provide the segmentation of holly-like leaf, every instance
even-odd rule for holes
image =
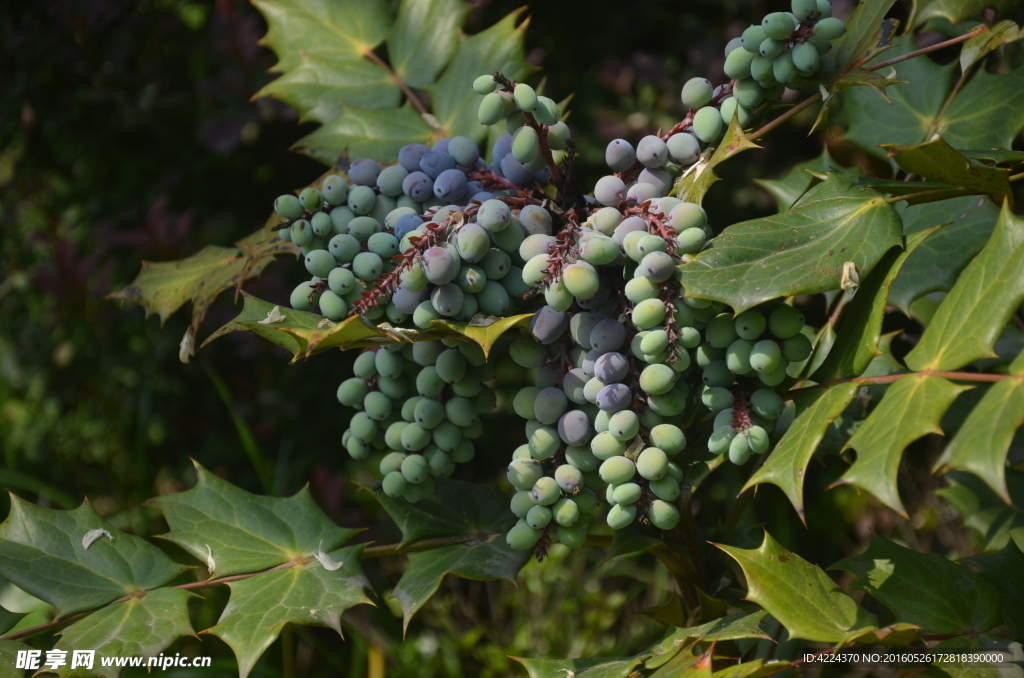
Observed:
[[[440,325],[477,343],[482,348],[484,355],[488,356],[496,341],[505,333],[514,327],[529,327],[529,320],[534,314],[530,313],[503,318],[489,318],[479,323],[471,322],[467,324],[444,320],[433,321],[435,325]]]
[[[650,648],[651,652],[657,655],[667,652],[688,641],[698,641],[707,643],[750,638],[771,639],[761,628],[760,624],[768,613],[763,611],[737,613],[693,627],[672,629],[668,635]]]
[[[1024,571],[1024,552],[1011,540],[999,553],[968,557],[963,560],[979,569],[979,575],[999,591],[1003,599],[1003,620],[1010,628],[1013,636],[1020,637],[1024,630],[1024,579],[1019,574]]]
[[[712,241],[713,246],[703,251],[692,262],[680,266],[680,277],[688,297],[711,299],[731,305],[738,313],[776,297],[816,293],[839,289],[845,262],[853,262],[863,279],[889,249],[901,244],[902,227],[898,215],[882,196],[873,190],[855,187],[844,179],[833,175],[807,201],[784,213],[729,226]]]
[[[353,315],[334,325],[325,324],[310,328],[303,325],[307,319],[302,318],[293,326],[284,323],[271,325],[272,330],[291,336],[299,348],[292,360],[297,360],[300,356],[308,358],[317,353],[336,348],[344,349],[353,347],[366,340],[378,338],[395,340],[387,343],[394,343],[398,340],[387,331],[378,327],[361,315]],[[254,323],[245,323],[245,328],[262,333]]]
[[[117,667],[102,667],[99,658],[131,656],[154,657],[179,638],[194,634],[188,615],[188,602],[195,594],[176,588],[159,588],[142,597],[137,597],[106,607],[75,623],[60,632],[60,639],[55,648],[67,650],[71,657],[71,650],[87,648],[97,650],[93,670],[70,669],[70,662],[56,671],[61,676],[118,676],[122,671]]]
[[[318,561],[314,560],[229,583],[231,592],[229,601],[216,625],[205,632],[219,637],[232,648],[237,658],[240,677],[246,678],[259,658],[280,634],[287,623],[331,628],[341,634],[340,618],[343,612],[359,604],[373,604],[364,592],[370,588],[360,565],[360,554],[366,544],[360,544],[325,554],[331,561],[344,564],[338,569],[330,572]]]
[[[939,230],[928,237],[914,252],[910,253],[890,287],[889,303],[909,315],[911,303],[930,292],[950,290],[965,267],[981,250],[993,231],[999,211],[990,198],[970,196],[904,208],[901,213],[906,236],[940,226]]]
[[[1021,670],[1021,657],[1024,653],[1024,647],[1018,642],[1008,642],[1006,638],[986,635],[972,635],[954,637],[937,644],[929,649],[940,657],[921,674],[926,678],[1003,678],[1008,675],[1018,675]],[[991,657],[1002,657],[1003,661],[984,661]],[[983,655],[981,658],[970,655]]]
[[[456,35],[473,5],[463,0],[403,0],[399,7],[397,17],[387,39],[388,54],[394,74],[414,89],[432,84],[456,51],[458,44],[452,37]]]
[[[33,649],[22,643],[16,641],[0,640],[0,678],[24,678],[25,674],[25,669],[16,668],[17,654],[20,651],[25,651]]]
[[[1011,316],[1024,300],[1024,223],[1004,205],[992,235],[979,255],[966,267],[953,288],[940,305],[917,345],[906,357],[906,364],[913,370],[955,370],[980,358],[995,356],[992,348]]]
[[[430,95],[433,112],[441,128],[448,136],[461,135],[470,137],[479,145],[484,143],[488,135],[488,128],[479,123],[478,110],[481,97],[472,90],[471,85],[474,79],[481,74],[500,72],[511,80],[522,80],[536,70],[527,62],[525,54],[525,35],[530,19],[517,23],[525,8],[513,11],[491,27],[470,36],[458,31],[457,36],[448,36],[447,41],[452,45],[458,45],[453,58],[437,82],[426,89]]]
[[[1004,198],[1011,195],[1009,180],[1010,169],[989,166],[966,158],[943,139],[939,137],[918,145],[896,144],[884,144],[883,146],[901,169],[909,173],[924,177],[930,180],[963,187],[976,194],[989,195],[997,202],[1001,203]]]
[[[516,657],[509,657],[522,664],[527,671],[530,678],[566,678],[569,674],[576,678],[627,678],[643,661],[645,657],[641,655],[636,657],[614,658],[589,658],[558,660],[529,659]]]
[[[839,643],[877,627],[877,620],[848,595],[819,567],[786,550],[765,531],[764,541],[758,549],[746,550],[720,544],[716,545],[734,558],[743,570],[748,586],[747,598],[763,607],[787,629],[790,638],[832,643]]]
[[[186,566],[175,564],[158,548],[138,537],[121,532],[102,519],[87,501],[74,510],[55,510],[38,507],[12,494],[10,513],[0,528],[0,574],[24,590],[56,607],[59,617],[93,608],[130,594],[162,586],[186,570]]]
[[[229,333],[240,331],[251,331],[293,353],[296,357],[302,354],[304,347],[294,335],[279,330],[284,328],[314,330],[324,321],[323,316],[276,305],[258,298],[242,290],[243,309],[233,320],[227,323],[207,337],[200,347],[204,347],[216,339]],[[284,319],[278,320],[272,315],[274,307],[278,309],[278,314]]]
[[[898,84],[907,84],[906,81],[897,80],[895,69],[890,68],[886,71],[871,71],[860,68],[855,68],[841,75],[835,82],[833,90],[837,92],[854,87],[870,87],[891,103],[887,91],[888,87]]]
[[[805,510],[802,492],[807,466],[831,423],[842,414],[852,400],[857,390],[857,385],[851,381],[831,387],[810,404],[805,406],[762,466],[749,479],[743,489],[747,489],[763,483],[771,483],[783,490],[801,519],[805,522]]]
[[[919,626],[925,633],[954,633],[989,630],[1001,622],[1000,595],[987,581],[940,555],[919,553],[873,534],[869,547],[862,553],[835,563],[829,569],[850,571],[858,578],[854,586],[867,592],[891,610],[898,620]]]
[[[894,4],[896,0],[865,0],[858,3],[854,10],[846,20],[846,31],[835,47],[835,62],[840,72],[862,65],[892,45],[892,39],[899,22],[892,20],[884,20],[885,16]]]
[[[758,659],[749,662],[733,665],[715,672],[712,674],[712,678],[759,678],[780,672],[791,666],[790,662],[782,660],[764,660]]]
[[[944,470],[961,470],[973,473],[980,478],[1007,503],[1011,502],[1006,482],[1006,459],[1015,433],[1024,423],[1024,353],[1011,364],[1010,374],[1016,375],[1017,379],[1007,379],[992,385],[961,426],[957,435],[949,444],[936,466]]]
[[[405,571],[391,595],[398,600],[404,613],[403,630],[407,629],[412,618],[437,591],[444,577],[451,574],[467,579],[482,581],[505,579],[515,583],[519,570],[530,560],[531,551],[517,551],[508,546],[502,533],[476,541],[410,554]],[[513,515],[503,529],[509,529],[515,522]]]
[[[650,678],[711,678],[712,672],[712,655],[710,650],[699,654],[688,648],[675,654],[662,666],[650,674]]]
[[[358,158],[367,157],[383,162],[393,162],[402,146],[413,143],[430,143],[433,139],[433,131],[430,125],[412,105],[408,103],[399,108],[371,110],[345,107],[337,117],[295,143],[292,148],[331,166],[340,154],[347,150],[350,156]]]
[[[147,502],[162,511],[171,531],[162,537],[179,545],[205,564],[217,577],[259,571],[335,549],[359,531],[340,527],[330,520],[315,503],[306,487],[291,497],[270,497],[251,494],[219,478],[196,463],[197,484],[186,492],[158,497]]]
[[[827,146],[823,146],[821,155],[811,160],[793,166],[785,176],[778,180],[754,179],[755,183],[761,186],[775,198],[778,212],[784,212],[790,209],[800,197],[804,195],[811,186],[816,176],[806,170],[814,170],[824,172],[832,172],[838,170],[849,172],[857,170],[839,165],[830,155]]]
[[[900,500],[897,484],[897,473],[903,451],[911,442],[930,433],[942,434],[939,424],[941,417],[960,393],[970,387],[956,385],[940,377],[915,374],[908,374],[892,384],[877,407],[859,428],[844,448],[857,450],[857,459],[836,484],[853,484],[871,493],[887,506],[906,517],[906,512]]]
[[[1014,0],[915,0],[914,7],[912,26],[916,27],[935,19],[946,19],[952,24],[957,24],[966,19],[980,18],[983,10],[990,6],[1001,16],[1016,7]]]
[[[699,160],[687,169],[671,190],[670,195],[684,201],[702,204],[703,198],[713,184],[721,179],[714,172],[714,167],[748,149],[761,148],[747,137],[738,122],[737,114],[733,118],[722,140],[708,158],[708,150],[702,154]]]
[[[7,633],[12,628],[23,618],[25,617],[25,614],[12,612],[0,606],[0,635]]]
[[[947,500],[960,514],[966,526],[977,533],[981,541],[981,549],[985,551],[996,551],[1004,548],[1011,539],[1024,551],[1024,516],[1012,506],[1008,505],[979,478],[971,474],[962,472],[950,472],[944,476],[950,487],[937,490],[936,494]],[[1024,506],[1024,475],[1008,470],[1006,479],[1011,501],[1017,506]]]
[[[979,34],[967,40],[961,49],[960,60],[961,71],[965,72],[974,64],[999,47],[1020,40],[1024,37],[1019,28],[1013,21],[1003,20],[991,27],[983,26],[984,30]]]
[[[508,511],[508,497],[494,484],[476,484],[441,478],[435,478],[435,494],[414,504],[399,498],[391,498],[381,492],[374,492],[375,497],[402,532],[404,545],[425,539],[473,535],[483,539],[510,528],[516,521],[515,516]]]

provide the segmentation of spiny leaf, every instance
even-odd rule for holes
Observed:
[[[891,68],[887,71],[871,71],[860,68],[854,68],[838,78],[834,85],[834,91],[838,92],[853,87],[871,87],[884,98],[891,103],[887,92],[887,88],[896,84],[906,84],[908,82],[896,79],[896,70]]]
[[[345,107],[337,117],[295,143],[291,148],[317,159],[327,165],[332,165],[340,154],[347,150],[351,157],[369,157],[381,162],[393,162],[402,146],[413,143],[429,143],[433,137],[432,128],[415,109],[412,105],[408,103],[400,108],[371,110]]]
[[[883,194],[902,197],[905,199],[897,203],[897,209],[905,204],[914,205],[930,203],[973,194],[974,192],[955,185],[936,182],[916,181],[907,181],[864,176],[844,175],[853,185],[871,188]],[[830,174],[841,174],[808,170],[816,179],[822,181],[827,180]]]
[[[754,473],[744,486],[744,490],[762,483],[771,483],[783,490],[801,519],[806,520],[802,491],[807,466],[830,424],[841,415],[852,400],[858,386],[852,382],[835,385],[824,392],[801,412],[767,459],[763,466]]]
[[[758,549],[746,550],[720,544],[716,545],[734,558],[743,570],[748,586],[748,599],[761,605],[787,629],[790,638],[833,643],[839,643],[877,627],[877,620],[834,583],[821,568],[786,550],[765,531],[764,541]]]
[[[930,292],[950,291],[964,268],[981,250],[994,229],[999,211],[989,198],[969,196],[901,209],[906,236],[938,226],[942,226],[907,257],[890,289],[889,302],[909,316],[911,303]]]
[[[341,634],[340,617],[346,610],[359,604],[372,604],[364,591],[370,588],[360,565],[360,554],[366,544],[360,544],[328,553],[332,561],[345,563],[337,571],[328,571],[316,560],[228,583],[231,592],[229,601],[216,625],[205,632],[219,637],[233,649],[237,659],[241,678],[246,678],[259,658],[280,634],[286,623],[327,627]]]
[[[398,15],[387,39],[388,53],[392,68],[397,76],[411,87],[417,88],[432,84],[457,49],[457,42],[451,39],[458,31],[473,6],[464,0],[403,0],[398,9]]]
[[[989,630],[1000,623],[1000,599],[996,589],[980,577],[940,555],[918,553],[873,534],[869,547],[862,553],[835,563],[829,569],[850,571],[858,578],[854,586],[865,591],[889,608],[900,621],[919,626],[925,633],[954,633]]]
[[[830,156],[827,146],[823,146],[822,153],[816,158],[793,166],[785,176],[778,180],[754,179],[755,183],[763,187],[775,198],[778,212],[784,212],[790,209],[797,201],[810,187],[815,176],[806,170],[815,170],[823,172],[831,172],[837,170],[848,172],[858,172],[858,170],[841,166]]]
[[[935,19],[946,19],[952,24],[958,24],[964,20],[979,17],[985,8],[991,7],[996,10],[997,15],[1003,15],[1017,6],[1014,0],[915,0],[914,7],[912,26],[916,27]]]
[[[837,329],[837,338],[824,360],[812,375],[812,380],[819,383],[836,379],[860,376],[867,368],[874,358],[883,352],[879,347],[883,322],[887,306],[890,286],[904,264],[915,249],[934,233],[933,229],[916,233],[907,238],[906,249],[891,249],[860,284],[853,299],[846,308]]]
[[[930,433],[943,434],[938,423],[957,395],[969,387],[956,385],[940,377],[915,374],[908,374],[889,386],[883,399],[869,417],[859,428],[844,448],[857,450],[857,459],[836,483],[856,485],[871,493],[887,506],[906,517],[906,512],[900,500],[897,485],[897,473],[903,450],[913,441]]]
[[[121,532],[102,519],[87,501],[74,510],[56,510],[37,507],[12,494],[10,513],[0,528],[0,574],[24,590],[56,607],[60,617],[102,605],[129,594],[162,586],[186,570],[186,566],[175,564],[161,551],[141,538]],[[102,538],[86,547],[82,540],[89,531],[103,529],[114,539]]]
[[[842,178],[831,176],[807,201],[780,215],[753,220],[729,226],[713,240],[713,246],[700,253],[692,262],[680,266],[680,277],[688,297],[705,298],[729,304],[738,313],[765,301],[783,296],[815,293],[839,289],[845,262],[853,262],[863,279],[890,247],[901,244],[901,224],[897,214],[877,192],[855,187]]]
[[[508,530],[517,520],[509,511],[507,498],[495,484],[480,485],[436,477],[434,496],[413,504],[403,499],[393,499],[380,492],[373,492],[375,497],[403,533],[402,545],[425,539],[477,534],[482,538],[497,532]]]
[[[1020,658],[1024,653],[1024,647],[1018,642],[1008,642],[1006,638],[987,635],[976,635],[970,634],[956,637],[936,644],[929,650],[940,656],[923,675],[929,678],[1003,678],[1008,675],[1019,675],[1021,665]],[[977,658],[968,655],[1003,656],[1004,662],[970,661]]]
[[[890,47],[899,22],[892,20],[884,21],[885,16],[894,4],[896,0],[866,0],[858,3],[854,10],[846,20],[846,31],[834,48],[836,65],[842,73],[850,67],[860,66]]]
[[[1013,140],[1024,126],[1024,68],[1018,68],[1008,73],[993,74],[980,69],[953,100],[940,121],[937,130],[954,148],[1011,148]]]
[[[0,678],[24,678],[25,674],[25,670],[16,668],[17,655],[19,651],[25,651],[33,649],[22,643],[16,641],[0,640]]]
[[[387,331],[379,328],[362,316],[354,315],[334,325],[326,325],[309,328],[302,326],[272,325],[273,330],[293,337],[299,348],[292,360],[297,360],[300,356],[308,358],[314,354],[335,348],[349,348],[364,340],[372,338],[392,338]],[[257,331],[254,323],[246,323],[245,328]],[[304,323],[305,319],[299,321]]]
[[[181,546],[203,563],[213,562],[215,566],[211,575],[222,576],[260,571],[300,558],[335,549],[359,531],[337,526],[317,506],[306,487],[290,497],[270,497],[251,494],[215,476],[196,463],[197,483],[192,489],[181,493],[158,497],[147,502],[162,511],[171,531],[163,537]]]
[[[251,331],[291,352],[295,356],[302,355],[303,347],[295,336],[279,330],[284,328],[316,330],[318,325],[324,321],[323,316],[276,305],[258,298],[242,290],[243,308],[238,316],[214,332],[202,343],[201,348],[218,338],[232,332],[241,331]],[[279,322],[265,323],[276,306],[283,319]]]
[[[449,37],[450,43],[458,46],[453,58],[437,82],[426,88],[430,95],[433,112],[441,127],[449,135],[463,135],[471,138],[479,145],[484,143],[488,135],[488,128],[479,123],[478,110],[481,97],[472,90],[471,85],[474,79],[481,74],[500,72],[511,80],[523,80],[536,70],[527,62],[525,54],[525,34],[530,22],[528,18],[516,25],[525,8],[520,8],[507,15],[494,25],[469,37],[459,31],[456,39]]]
[[[752,661],[734,665],[714,672],[711,678],[757,678],[774,674],[782,671],[790,666],[789,661],[779,660],[766,660],[757,659]]]
[[[1010,212],[1009,207],[1004,204],[992,236],[979,255],[967,266],[925,330],[919,343],[906,357],[906,364],[913,370],[955,370],[982,357],[994,357],[992,347],[1012,315],[1024,300],[1024,223]]]
[[[530,560],[531,551],[516,551],[507,545],[502,534],[477,541],[410,554],[406,568],[392,594],[400,603],[404,613],[403,632],[407,629],[412,618],[436,592],[445,576],[451,574],[467,579],[482,581],[505,579],[515,583],[519,570]]]
[[[1019,28],[1013,21],[1003,20],[991,27],[985,26],[982,32],[967,40],[961,49],[960,60],[961,71],[965,72],[974,64],[996,49],[1002,46],[1024,38]]]
[[[650,674],[650,678],[711,678],[712,672],[712,656],[710,650],[697,655],[693,650],[684,650],[676,654],[665,664]]]
[[[1024,578],[1020,577],[1024,569],[1024,553],[1012,540],[997,554],[980,555],[966,558],[963,560],[978,568],[980,576],[997,589],[1003,597],[1003,620],[1009,626],[1014,637],[1020,637],[1024,630]]]
[[[937,490],[936,494],[947,500],[963,518],[965,526],[976,532],[980,538],[982,551],[993,551],[1002,549],[1011,539],[1024,551],[1024,515],[1001,499],[979,478],[971,474],[962,472],[950,472],[944,476],[950,487]],[[1024,506],[1024,475],[1008,470],[1006,479],[1010,498],[1016,506]]]
[[[521,664],[527,671],[530,678],[566,678],[570,674],[575,678],[627,678],[642,662],[645,656],[614,658],[589,658],[558,660],[529,659],[509,656]]]
[[[706,157],[707,150],[696,163],[687,169],[671,190],[670,195],[684,201],[702,204],[703,198],[713,184],[720,179],[714,172],[715,167],[730,158],[748,149],[761,148],[756,143],[747,138],[739,124],[735,114],[723,138],[710,157]]]
[[[1004,198],[1011,195],[1009,180],[1010,169],[988,166],[963,156],[943,139],[939,137],[918,145],[898,144],[883,144],[889,155],[903,171],[924,177],[930,180],[963,187],[975,193],[989,195],[997,202],[1001,203]]]
[[[56,671],[61,676],[117,676],[122,672],[116,667],[101,667],[99,657],[135,656],[154,657],[180,637],[194,635],[189,619],[188,602],[195,594],[176,588],[160,588],[140,598],[136,597],[101,609],[61,631],[56,648],[70,651],[84,648],[95,649],[97,657],[93,670],[71,669],[70,662]]]
[[[496,341],[506,332],[516,326],[529,327],[528,321],[534,314],[530,313],[503,318],[487,318],[488,324],[459,323],[445,320],[432,321],[477,343],[482,348],[484,355],[488,356]]]
[[[648,650],[656,655],[666,652],[688,641],[698,641],[707,643],[750,638],[771,639],[761,628],[760,624],[768,613],[763,611],[743,612],[730,615],[693,627],[671,629],[669,633]]]
[[[12,628],[23,618],[25,617],[25,614],[12,612],[0,606],[0,635],[7,633]]]

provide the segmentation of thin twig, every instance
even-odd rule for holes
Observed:
[[[952,380],[982,382],[997,382],[1007,379],[1024,379],[1024,375],[1009,375],[962,372],[952,372],[929,370],[925,370],[918,372],[913,372],[871,377],[862,377],[839,379],[789,391],[782,396],[784,400],[800,394],[814,390],[830,388],[836,385],[844,383],[857,383],[863,385],[870,385],[892,383],[903,377],[911,375],[935,376]]]

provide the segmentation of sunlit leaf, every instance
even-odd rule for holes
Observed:
[[[714,167],[748,149],[761,148],[746,137],[735,115],[722,139],[709,158],[706,150],[699,160],[687,169],[671,190],[670,195],[685,201],[700,204],[711,186],[720,179],[714,172]]]
[[[488,318],[484,323],[461,323],[444,320],[438,320],[433,322],[476,342],[483,349],[484,355],[488,356],[496,341],[505,333],[514,327],[529,327],[529,320],[534,314],[530,313],[502,318]]]
[[[821,155],[811,160],[793,166],[785,176],[777,180],[759,179],[753,181],[763,187],[775,198],[778,212],[784,212],[790,209],[796,202],[810,187],[815,176],[806,170],[815,170],[823,172],[832,172],[838,170],[846,172],[855,171],[840,165],[829,154],[827,146],[823,146]]]
[[[898,144],[882,144],[900,168],[909,173],[924,177],[929,180],[964,187],[978,194],[987,194],[1000,204],[1003,199],[1011,194],[1009,180],[1010,170],[986,165],[966,158],[943,139],[939,137],[918,145]]]
[[[216,339],[229,333],[240,331],[251,331],[293,353],[294,357],[302,354],[304,347],[294,335],[281,331],[285,328],[314,330],[325,320],[322,316],[277,305],[258,298],[242,290],[243,307],[238,316],[218,329],[205,339],[200,349]],[[278,321],[270,317],[274,308],[278,308],[278,314],[284,318]]]

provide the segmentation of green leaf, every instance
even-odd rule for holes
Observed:
[[[340,527],[330,520],[314,502],[307,487],[288,498],[262,496],[249,493],[219,478],[196,463],[197,485],[185,492],[158,497],[146,503],[162,510],[171,531],[162,537],[179,545],[209,567],[211,575],[224,576],[259,571],[337,548],[359,531]]]
[[[400,108],[371,110],[344,107],[337,117],[295,143],[292,148],[331,166],[341,153],[347,151],[351,157],[369,157],[381,162],[393,162],[402,146],[412,143],[428,143],[433,139],[431,127],[415,109],[412,105],[408,103]]]
[[[734,614],[693,627],[671,629],[669,634],[648,650],[656,655],[670,651],[679,645],[691,640],[708,643],[751,638],[770,639],[770,636],[761,629],[760,624],[768,613],[763,610],[754,612],[743,612]]]
[[[522,80],[536,70],[525,59],[525,34],[529,24],[529,18],[516,25],[525,8],[520,8],[512,12],[492,26],[470,37],[458,31],[456,40],[450,37],[446,40],[457,47],[454,57],[436,83],[426,88],[430,96],[433,113],[447,136],[462,135],[472,138],[479,146],[488,138],[488,128],[479,123],[478,110],[481,97],[471,89],[472,81],[481,74],[500,72],[511,80]]]
[[[689,167],[677,181],[669,194],[684,201],[702,204],[704,197],[712,185],[721,179],[713,172],[716,166],[747,149],[762,148],[747,138],[735,114],[722,140],[708,158],[708,150],[704,151],[698,161]]]
[[[650,678],[711,678],[712,672],[712,655],[710,650],[698,655],[689,649],[677,653],[664,665],[654,672],[650,674]]]
[[[750,478],[742,490],[764,483],[771,483],[783,490],[801,519],[805,522],[805,509],[802,492],[807,467],[831,423],[844,412],[857,391],[857,385],[852,382],[835,385],[825,391],[799,414],[762,466]]]
[[[992,348],[1011,316],[1024,300],[1024,277],[1020,274],[1024,267],[1024,220],[1017,219],[1004,204],[992,235],[980,254],[967,266],[925,330],[919,343],[906,357],[906,364],[913,370],[955,370],[980,358],[995,357]]]
[[[774,674],[790,667],[790,662],[782,660],[764,660],[758,659],[749,662],[733,665],[715,672],[712,674],[712,678],[757,678]]]
[[[1003,149],[991,149],[969,150],[960,150],[961,154],[968,158],[985,162],[997,165],[1004,164],[1012,167],[1024,164],[1024,151],[1019,151]]]
[[[930,433],[943,434],[937,423],[958,394],[970,387],[956,385],[940,377],[915,374],[909,374],[890,385],[883,399],[856,432],[843,449],[857,450],[857,459],[836,484],[853,484],[871,493],[887,506],[906,517],[906,512],[900,500],[897,484],[897,474],[903,451],[911,442]]]
[[[883,144],[889,155],[903,171],[924,177],[930,180],[963,187],[977,194],[989,195],[998,203],[1011,194],[1009,179],[1010,169],[1004,168],[992,167],[965,157],[952,147],[943,138],[939,137],[918,145],[896,144]]]
[[[294,324],[271,325],[274,331],[291,336],[299,348],[293,358],[293,362],[301,356],[308,359],[314,354],[336,348],[344,349],[353,347],[364,340],[376,338],[391,339],[390,344],[398,341],[391,333],[378,327],[363,316],[353,315],[338,323],[319,325],[312,328],[306,327],[307,318],[299,317]],[[257,323],[245,323],[244,327],[262,334]]]
[[[1017,7],[1014,0],[915,0],[912,25],[916,27],[934,19],[945,19],[953,24],[957,24],[966,19],[980,18],[984,9],[988,7],[994,8],[998,16],[1004,14]]]
[[[387,40],[388,53],[392,68],[397,76],[411,87],[418,88],[432,84],[457,49],[457,42],[453,40],[473,6],[464,0],[403,0],[399,7],[397,18]]]
[[[916,181],[907,181],[866,176],[859,176],[844,174],[836,172],[828,173],[809,170],[816,179],[823,181],[827,180],[830,174],[840,175],[849,180],[852,185],[871,188],[885,195],[898,196],[905,198],[897,203],[897,209],[906,205],[914,205],[931,203],[957,197],[972,195],[972,191],[954,185],[936,182]]]
[[[1010,148],[1014,139],[1024,126],[1024,68],[1018,68],[1008,73],[993,74],[980,69],[953,100],[940,121],[937,130],[954,148]]]
[[[434,324],[442,326],[475,342],[482,348],[484,355],[488,356],[496,341],[505,333],[514,327],[529,327],[529,320],[534,314],[530,313],[503,318],[487,318],[484,322],[489,324],[471,322],[467,324],[444,320],[435,320]]]
[[[951,290],[963,269],[981,250],[993,231],[999,211],[990,199],[970,196],[904,208],[901,212],[905,235],[910,235],[938,226],[943,226],[926,239],[905,261],[890,289],[889,302],[909,316],[911,303],[931,292]]]
[[[786,550],[765,531],[764,541],[758,549],[746,550],[720,544],[716,545],[734,558],[743,570],[748,586],[748,599],[761,605],[787,629],[790,638],[832,643],[839,643],[877,627],[877,620],[834,583],[821,568]]]
[[[101,667],[99,657],[135,656],[154,657],[180,637],[194,635],[188,612],[188,602],[195,594],[176,588],[159,588],[140,598],[136,597],[104,608],[77,622],[60,632],[60,639],[55,647],[69,651],[69,658],[72,650],[87,648],[96,650],[97,659],[91,672],[78,668],[71,670],[70,662],[56,672],[61,676],[115,676],[121,674],[117,667]]]
[[[999,47],[1020,40],[1024,37],[1019,28],[1013,21],[1003,20],[991,27],[985,26],[981,33],[967,40],[961,49],[960,60],[961,71],[965,72],[974,64]]]
[[[897,80],[895,69],[890,68],[888,72],[872,71],[860,68],[854,68],[838,78],[834,85],[834,91],[840,91],[858,86],[871,87],[888,101],[887,88],[896,84],[907,84],[906,81]]]
[[[894,4],[896,0],[864,0],[859,2],[852,13],[846,20],[846,31],[834,48],[835,63],[840,72],[865,63],[890,47],[891,41],[899,22],[894,20],[884,21],[885,16]]]
[[[243,309],[234,319],[212,333],[202,344],[201,349],[216,339],[229,333],[239,331],[250,331],[288,350],[296,357],[303,353],[305,347],[294,335],[281,331],[283,328],[314,330],[324,320],[323,316],[276,305],[258,298],[242,290]],[[268,319],[274,308],[278,308],[278,313],[284,317],[280,322],[262,323]]]
[[[890,248],[901,244],[901,224],[897,214],[881,195],[869,189],[853,187],[844,179],[832,175],[808,201],[780,215],[739,223],[728,227],[712,241],[712,247],[703,251],[690,263],[680,266],[680,277],[688,297],[705,298],[729,304],[739,313],[765,301],[783,296],[818,293],[840,288],[841,276],[845,262],[854,262],[863,279]]]
[[[0,640],[0,678],[24,678],[25,674],[25,670],[16,668],[17,651],[33,649],[22,643],[15,641]]]
[[[300,113],[300,122],[314,121],[323,124],[332,120],[340,114],[346,105],[367,109],[396,109],[401,102],[402,92],[393,76],[376,64],[367,60],[338,59],[302,52],[301,62],[261,89],[256,96],[269,96],[287,103]]]
[[[329,571],[317,560],[227,583],[231,591],[229,601],[216,625],[204,632],[218,636],[233,649],[237,659],[241,678],[246,678],[259,658],[278,636],[287,623],[327,627],[341,634],[340,617],[345,610],[360,604],[372,604],[364,591],[370,588],[360,565],[360,554],[366,544],[360,544],[325,554],[330,560],[344,565],[335,571]]]
[[[620,658],[589,658],[557,660],[528,659],[516,657],[509,657],[522,664],[527,671],[530,678],[566,678],[571,675],[575,678],[627,678],[643,661],[644,656]]]
[[[1024,569],[1024,552],[1011,540],[999,553],[969,557],[962,559],[979,569],[979,575],[999,591],[1003,599],[1003,620],[1009,626],[1013,637],[1020,637],[1024,632],[1024,578],[1020,577]]]
[[[25,614],[12,612],[0,606],[0,636],[6,633],[11,629],[23,618],[26,616]]]
[[[892,611],[898,620],[919,626],[925,633],[954,633],[989,630],[1000,623],[1001,602],[997,590],[980,577],[940,555],[919,553],[873,534],[869,547],[862,553],[835,563],[829,569],[849,571],[857,577],[856,587],[867,592]]]
[[[467,579],[482,581],[505,579],[515,583],[518,572],[530,559],[533,551],[517,551],[508,546],[502,534],[477,541],[410,554],[406,568],[392,594],[400,603],[404,613],[403,632],[407,629],[412,618],[437,591],[445,575],[451,574]],[[515,523],[512,519],[507,529]]]
[[[481,485],[443,478],[435,478],[435,494],[414,504],[400,498],[396,499],[374,490],[374,496],[403,533],[402,545],[426,539],[470,535],[478,535],[482,539],[511,528],[517,520],[508,510],[508,499],[496,484]]]
[[[936,661],[921,674],[926,678],[1005,678],[1021,674],[1021,658],[1024,654],[1024,649],[1019,642],[1008,642],[1006,638],[982,635],[965,635],[946,640],[928,649],[947,659],[957,655],[986,654],[1001,654],[1005,661],[996,663],[972,661],[969,655],[955,661]]]
[[[103,605],[126,595],[159,587],[178,576],[188,568],[174,563],[158,548],[138,537],[121,532],[102,519],[87,501],[74,510],[55,510],[38,507],[10,494],[11,507],[8,517],[0,526],[0,574],[24,590],[56,607],[60,617]]]
[[[848,172],[857,170],[841,166],[830,156],[827,146],[823,146],[822,153],[817,158],[795,165],[783,178],[775,180],[754,179],[754,182],[761,186],[775,198],[778,212],[784,212],[790,209],[797,201],[811,186],[816,176],[805,170],[815,170],[826,172],[841,170]]]
[[[278,72],[286,72],[300,65],[303,52],[320,57],[341,60],[357,60],[383,42],[391,23],[385,0],[254,0],[254,4],[263,15],[268,25],[268,32],[260,42],[274,51],[279,60],[272,70]]]
[[[950,472],[944,476],[950,487],[937,490],[936,494],[947,500],[962,516],[965,526],[975,531],[981,538],[983,551],[995,551],[1002,549],[1012,539],[1018,547],[1024,549],[1024,518],[1019,511],[1008,505],[979,478],[971,474],[962,472]],[[1019,473],[1007,472],[1007,485],[1011,499],[1017,507],[1024,505],[1024,477]]]

